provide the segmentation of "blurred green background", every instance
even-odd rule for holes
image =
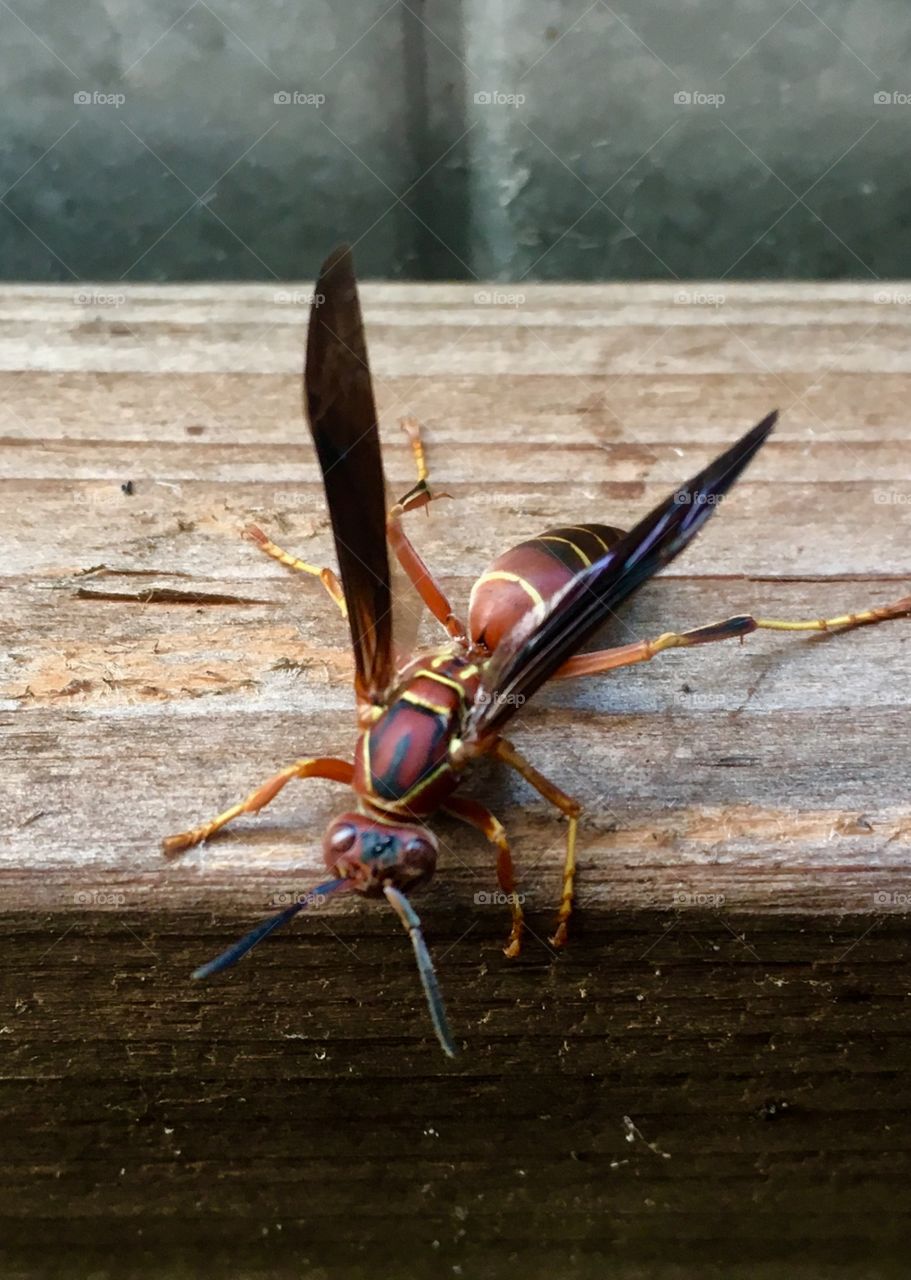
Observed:
[[[164,0],[149,6],[132,0],[4,0],[0,5],[0,71],[5,92],[0,157],[0,273],[7,280],[153,280],[310,278],[327,249],[341,237],[354,241],[362,275],[435,279],[883,278],[908,275],[911,6],[901,0],[661,0],[503,1],[359,0],[343,6],[322,0],[252,4],[243,0]]]

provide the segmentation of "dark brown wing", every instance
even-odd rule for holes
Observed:
[[[483,694],[471,716],[466,741],[476,741],[498,731],[523,703],[557,671],[608,618],[617,605],[683,550],[766,439],[778,417],[774,411],[690,481],[679,488],[545,606],[542,612],[521,624],[502,641],[485,667],[482,683]]]
[[[376,412],[351,251],[344,245],[335,249],[321,268],[310,316],[304,380],[304,396],[310,427],[322,471],[351,632],[359,695],[378,701],[391,682],[393,671],[390,575],[386,543],[386,500]]]

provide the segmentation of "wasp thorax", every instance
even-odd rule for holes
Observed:
[[[337,875],[351,880],[355,889],[362,893],[380,895],[387,883],[406,893],[431,877],[435,869],[438,849],[435,839],[427,829],[415,824],[392,825],[355,813],[348,813],[334,820],[327,829],[324,838],[324,856],[327,867]]]

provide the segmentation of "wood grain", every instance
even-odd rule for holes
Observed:
[[[323,906],[222,980],[198,988],[187,972],[319,874],[319,833],[345,797],[329,783],[297,784],[261,815],[173,864],[160,858],[158,838],[217,811],[299,754],[350,754],[354,738],[345,625],[314,582],[286,573],[239,536],[250,518],[306,559],[328,563],[332,538],[299,407],[306,286],[40,288],[8,285],[0,294],[0,862],[4,909],[0,1232],[10,1274],[106,1275],[543,1276],[738,1276],[902,1274],[911,1217],[908,1070],[911,622],[826,637],[751,636],[745,644],[672,654],[610,678],[550,688],[523,711],[513,737],[539,768],[583,800],[578,913],[572,949],[556,957],[544,943],[558,896],[563,827],[536,795],[487,766],[468,785],[501,815],[512,837],[534,936],[514,966],[499,953],[508,924],[484,840],[443,819],[438,879],[417,899],[463,1053],[448,1065],[428,1033],[407,946],[389,913],[347,900]],[[391,489],[411,486],[411,455],[395,420],[408,411],[425,421],[432,476],[453,498],[414,518],[414,537],[457,601],[497,551],[560,521],[628,523],[774,405],[783,411],[777,434],[687,556],[641,594],[607,638],[620,642],[737,613],[814,617],[896,598],[911,591],[911,353],[907,285],[742,285],[719,285],[364,286],[363,298]]]

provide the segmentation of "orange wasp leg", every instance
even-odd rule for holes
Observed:
[[[391,508],[387,516],[387,538],[403,569],[424,603],[433,615],[446,629],[453,639],[464,643],[467,639],[464,626],[455,615],[450,602],[423,559],[414,547],[402,526],[402,518],[406,513],[424,507],[437,498],[452,496],[444,493],[432,493],[428,481],[428,472],[419,423],[413,418],[401,419],[401,424],[409,438],[415,459],[418,475],[418,483]]]
[[[628,645],[577,656],[567,661],[555,674],[554,678],[561,679],[603,673],[617,668],[651,660],[659,653],[668,649],[693,646],[746,635],[758,629],[798,632],[825,632],[845,630],[911,614],[911,595],[888,605],[825,619],[791,621],[756,618],[749,615],[742,615],[682,633],[667,632],[651,641],[641,641]]]
[[[429,483],[429,474],[419,421],[411,415],[400,420],[400,425],[408,436],[415,462],[418,478],[418,486]]]
[[[290,569],[318,577],[327,592],[340,610],[343,617],[347,617],[347,607],[341,585],[336,574],[331,569],[314,566],[292,555],[271,541],[259,527],[251,524],[247,526],[244,532],[249,539],[257,544],[261,550]]]
[[[484,806],[473,800],[455,796],[447,801],[443,810],[481,831],[498,848],[497,875],[499,888],[507,898],[512,912],[512,926],[504,953],[508,958],[515,958],[520,954],[524,923],[524,914],[516,889],[514,866],[506,832],[501,822]]]
[[[231,807],[209,822],[182,833],[165,838],[162,843],[164,852],[169,855],[175,855],[209,838],[240,815],[256,813],[271,802],[290,780],[297,778],[319,777],[351,785],[355,767],[349,762],[335,758],[322,757],[301,759],[282,770],[263,784],[243,801]]]
[[[554,947],[563,947],[567,940],[568,922],[572,913],[576,867],[575,849],[578,820],[582,810],[580,803],[547,779],[506,739],[500,738],[490,753],[519,773],[547,800],[568,817],[567,838],[561,897],[557,918],[557,926],[554,934],[549,940]]]

